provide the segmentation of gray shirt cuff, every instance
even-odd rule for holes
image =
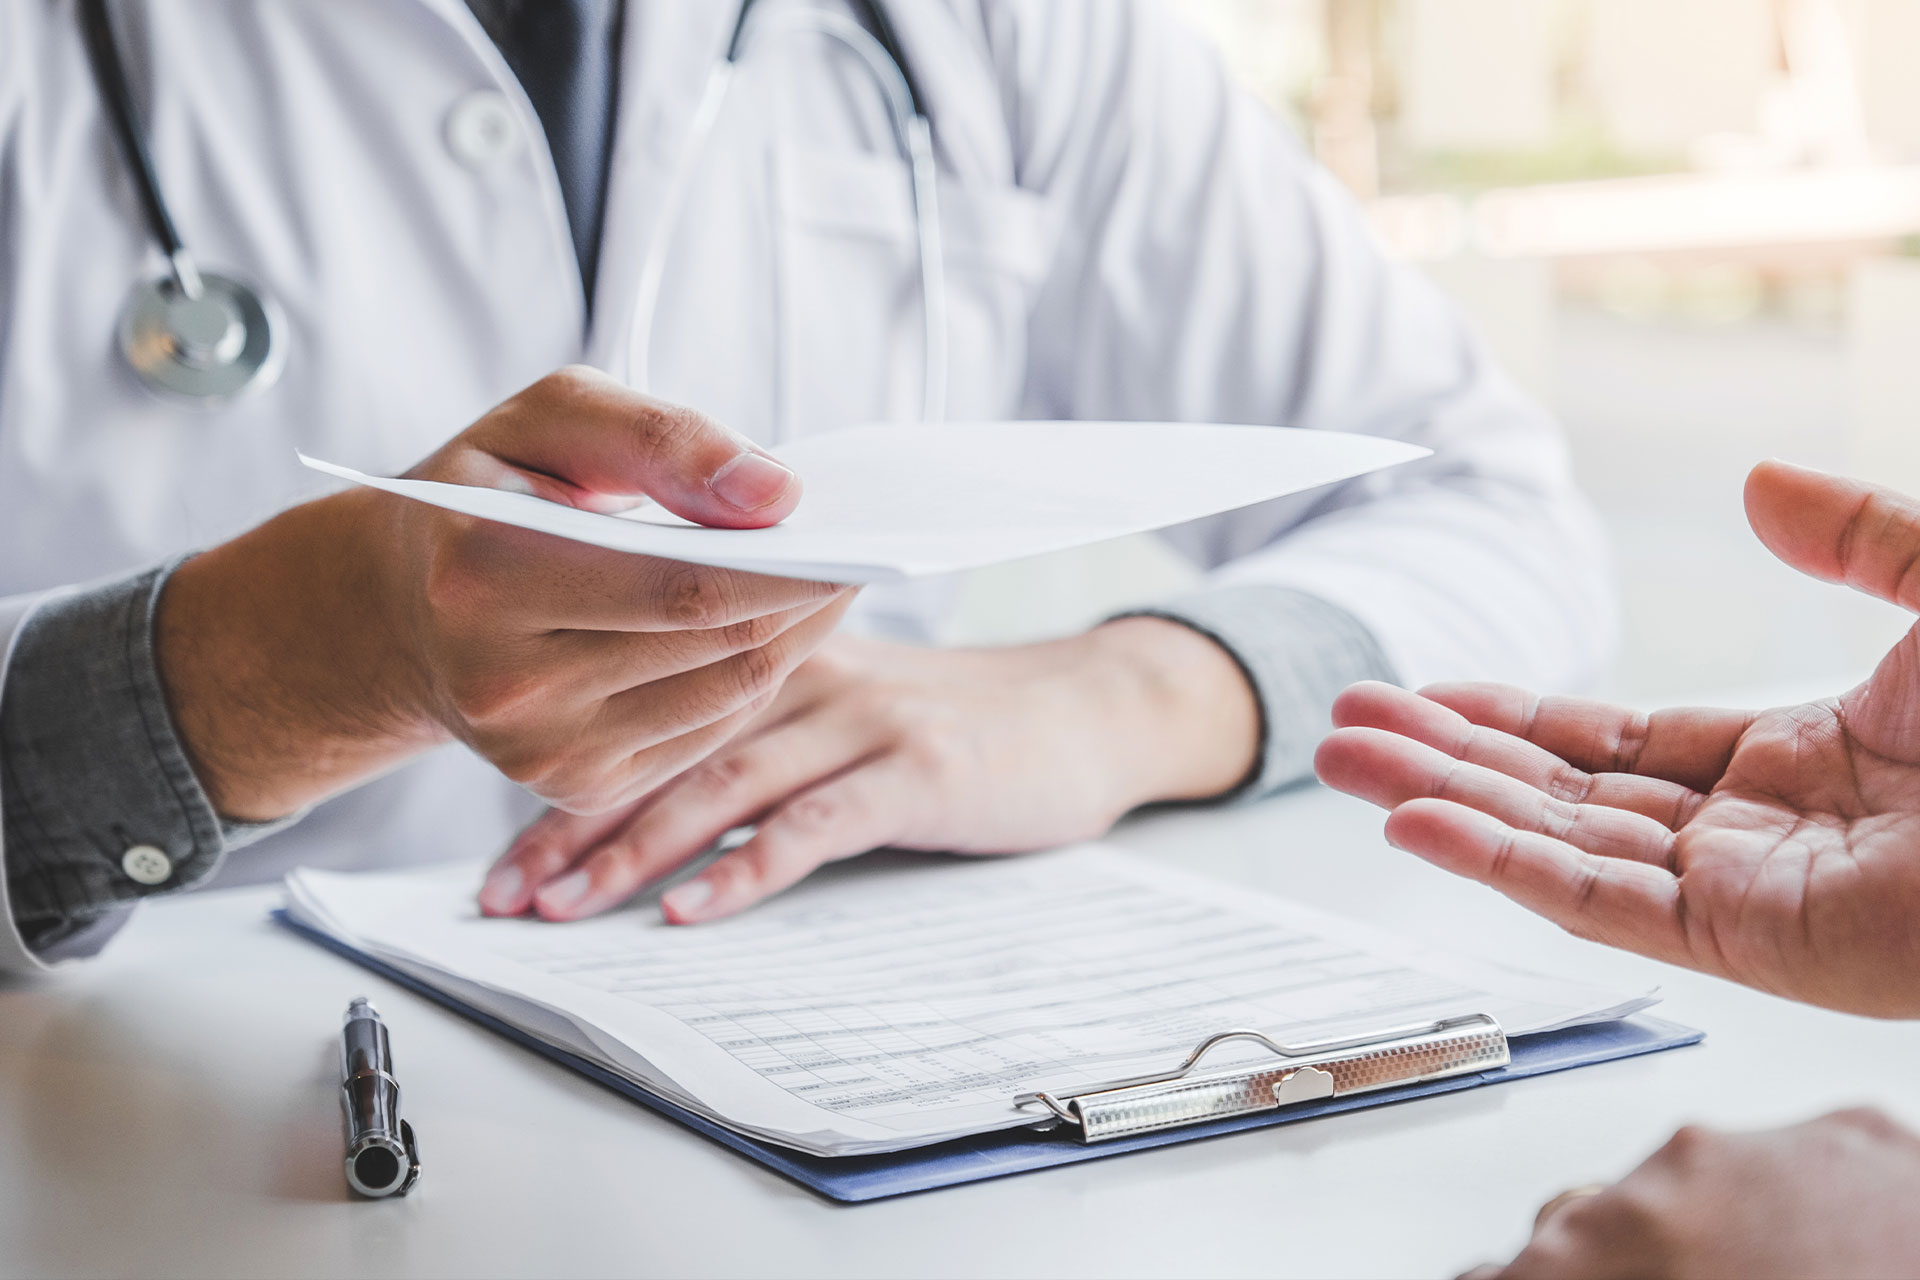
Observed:
[[[194,774],[168,712],[154,658],[153,621],[157,600],[178,559],[147,571],[62,596],[34,611],[17,637],[0,696],[0,818],[4,823],[4,866],[14,921],[22,938],[42,959],[97,952],[140,899],[193,886],[213,874],[227,849],[280,826],[223,825]],[[153,858],[135,863],[150,884],[129,873],[128,852],[144,845],[162,852],[166,874],[156,878]]]
[[[1156,617],[1181,623],[1215,640],[1234,658],[1256,692],[1261,717],[1260,754],[1247,778],[1220,800],[1255,800],[1311,774],[1314,751],[1329,730],[1332,700],[1348,685],[1363,680],[1397,681],[1396,675],[1374,635],[1350,613],[1314,595],[1276,586],[1242,585],[1210,588],[1164,603],[1116,615]]]

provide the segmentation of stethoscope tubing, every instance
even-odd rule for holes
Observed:
[[[203,279],[173,217],[161,185],[104,0],[76,0],[79,23],[91,70],[122,156],[134,182],[150,234],[166,256],[171,280],[138,282],[122,314],[121,347],[128,362],[151,388],[209,406],[272,382],[283,356],[272,298],[225,276]],[[887,97],[898,143],[910,167],[921,274],[925,348],[922,417],[929,422],[942,419],[947,395],[948,325],[944,247],[941,238],[932,132],[920,90],[886,9],[876,0],[851,0],[868,27],[829,11],[790,16],[784,23],[833,38],[860,56]],[[669,181],[658,225],[643,266],[630,322],[627,348],[629,381],[642,390],[649,386],[653,324],[667,258],[697,162],[716,123],[745,46],[755,0],[742,0],[724,57],[711,76],[696,113],[679,166]],[[166,284],[192,304],[228,306],[247,329],[238,362],[212,371],[171,363],[163,351],[177,348]],[[209,283],[218,291],[203,302]]]
[[[191,257],[177,228],[156,173],[144,125],[133,99],[124,64],[119,52],[105,0],[78,0],[78,18],[92,73],[122,155],[134,181],[149,230],[167,258],[178,288],[188,298],[200,297],[201,285]]]
[[[124,301],[115,332],[119,349],[128,366],[149,389],[176,402],[210,409],[274,384],[285,361],[284,320],[272,297],[234,276],[201,272],[178,229],[158,178],[143,120],[135,103],[105,0],[77,0],[76,11],[85,50],[104,110],[138,194],[148,230],[165,255],[169,269],[164,274],[137,280]]]
[[[912,115],[928,118],[924,99],[910,61],[905,54],[889,15],[879,0],[848,0],[871,29],[871,37],[885,54],[894,71],[902,80]],[[748,20],[758,0],[741,0],[724,59],[728,64],[737,64],[743,52]],[[810,18],[831,18],[829,14],[813,14]]]
[[[855,0],[871,31],[837,12],[807,11],[775,15],[773,32],[818,34],[835,40],[860,58],[886,97],[898,147],[909,163],[921,278],[924,336],[922,422],[943,421],[948,387],[948,310],[944,247],[939,216],[936,161],[930,120],[924,111],[917,86],[883,7],[874,0]],[[741,4],[724,56],[709,77],[666,188],[630,315],[627,346],[627,378],[637,389],[650,390],[653,329],[670,249],[677,235],[688,191],[746,51],[753,0]],[[778,438],[785,427],[784,386],[776,398],[774,429]]]

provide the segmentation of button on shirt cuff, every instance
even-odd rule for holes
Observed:
[[[1348,685],[1363,680],[1397,681],[1396,673],[1370,630],[1350,613],[1318,597],[1292,589],[1265,585],[1233,585],[1205,589],[1172,601],[1116,615],[1156,617],[1181,623],[1213,639],[1233,657],[1255,690],[1261,716],[1261,752],[1248,778],[1220,801],[1255,800],[1311,774],[1314,751],[1331,727],[1332,700]]]
[[[98,950],[139,899],[195,885],[213,873],[227,848],[275,827],[224,827],[192,771],[168,713],[153,654],[153,618],[160,593],[178,560],[150,570],[51,599],[31,613],[15,640],[0,696],[0,808],[4,817],[4,864],[14,924],[26,944],[45,961]]]

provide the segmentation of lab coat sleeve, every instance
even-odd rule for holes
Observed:
[[[1382,258],[1356,205],[1262,105],[1233,87],[1213,51],[1154,0],[986,0],[983,10],[1023,186],[1047,198],[1067,229],[1034,309],[1027,411],[1042,416],[1242,422],[1387,435],[1430,447],[1432,457],[1356,481],[1181,528],[1169,536],[1210,573],[1198,594],[1156,607],[1214,636],[1234,652],[1263,695],[1267,739],[1253,791],[1300,777],[1327,725],[1327,705],[1348,674],[1388,675],[1408,685],[1480,677],[1562,689],[1591,681],[1609,653],[1615,624],[1609,569],[1596,520],[1575,487],[1558,427],[1494,366],[1450,305],[1422,276]]]
[[[155,606],[173,564],[104,582],[0,602],[6,660],[0,674],[0,853],[4,861],[4,923],[0,925],[0,968],[27,972],[98,951],[144,898],[191,887],[211,875],[228,849],[273,828],[223,824],[209,801],[176,734],[154,661],[152,627]],[[129,849],[147,845],[165,854],[169,869],[157,884],[138,881],[122,862]]]

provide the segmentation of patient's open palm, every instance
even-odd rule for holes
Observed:
[[[1829,1007],[1882,1016],[1920,1016],[1920,627],[1886,657],[1869,681],[1839,698],[1757,713],[1686,709],[1643,715],[1579,699],[1538,697],[1499,685],[1445,685],[1418,695],[1383,685],[1355,686],[1335,706],[1336,731],[1321,748],[1318,770],[1329,784],[1390,808],[1389,839],[1441,866],[1491,885],[1577,934]],[[1748,509],[1757,533],[1789,565],[1920,610],[1920,506],[1885,490],[1767,463],[1748,481]]]

